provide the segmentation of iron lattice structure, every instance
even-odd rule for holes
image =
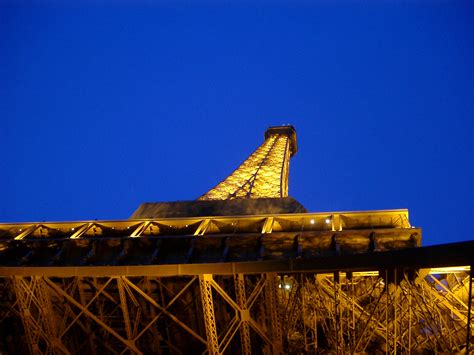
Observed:
[[[225,181],[202,197],[232,199],[262,197],[266,199],[231,202],[237,216],[205,215],[212,201],[196,201],[190,204],[167,204],[157,209],[139,209],[130,220],[0,224],[0,353],[94,354],[154,353],[163,354],[198,353],[222,354],[335,353],[470,353],[472,349],[472,296],[474,241],[421,248],[421,230],[410,225],[407,210],[313,213],[302,212],[286,199],[289,156],[297,150],[293,127],[274,127],[267,132],[265,143]],[[170,210],[181,210],[184,205],[187,216],[178,218],[168,216]],[[262,209],[272,210],[278,202],[279,213],[262,213]],[[215,202],[219,210],[225,205]]]
[[[288,183],[289,165],[290,157],[297,153],[296,132],[292,126],[283,126],[281,127],[272,127],[266,131],[264,143],[253,153],[229,176],[215,187],[199,198],[201,200],[223,200],[243,198],[283,198],[288,196]]]

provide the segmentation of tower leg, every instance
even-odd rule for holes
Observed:
[[[212,293],[212,274],[204,274],[199,276],[201,295],[204,318],[207,340],[208,350],[210,354],[220,354],[217,331],[216,326]]]
[[[265,291],[265,296],[267,304],[269,316],[272,342],[273,342],[272,350],[272,354],[283,354],[281,323],[278,300],[278,288],[277,275],[273,273],[269,273],[265,276],[267,277]]]
[[[57,319],[53,309],[50,292],[42,277],[33,277],[27,278],[16,276],[12,279],[18,304],[19,310],[26,335],[30,352],[34,354],[42,353],[59,354],[69,354],[67,348],[63,345],[58,336],[59,334]]]
[[[249,311],[246,304],[247,299],[245,289],[245,280],[243,274],[238,274],[234,276],[235,287],[236,289],[237,302],[242,311],[241,312],[241,317],[242,323],[240,329],[240,335],[242,351],[242,354],[251,354],[251,349],[250,328],[248,323],[249,319]]]

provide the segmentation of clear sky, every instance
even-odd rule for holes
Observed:
[[[193,200],[227,176],[263,141],[263,133],[268,126],[292,123],[297,129],[300,150],[290,164],[290,193],[310,211],[336,211],[409,208],[412,225],[423,227],[423,245],[474,239],[473,76],[474,1],[128,1],[34,1],[4,0],[0,2],[0,222],[128,218],[141,201]]]

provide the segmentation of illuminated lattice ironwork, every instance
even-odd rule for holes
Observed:
[[[469,319],[468,310],[472,301],[469,295],[472,290],[472,279],[468,270],[455,272],[451,271],[436,275],[429,269],[420,270],[410,275],[393,269],[370,273],[336,273],[332,275],[316,274],[285,275],[283,285],[290,285],[281,296],[285,311],[285,331],[288,349],[298,353],[312,351],[324,351],[340,353],[371,353],[384,352],[392,354],[401,353],[461,353],[466,350],[467,340],[471,335],[468,329],[468,324],[472,324],[472,312]]]
[[[19,318],[23,324],[27,343],[9,343],[9,339],[19,341],[12,327],[10,337],[3,337],[0,341],[2,349],[28,350],[32,353],[121,353],[129,351],[136,354],[153,352],[182,353],[197,352],[224,353],[296,353],[309,352],[350,353],[374,353],[378,352],[399,353],[461,353],[467,350],[467,342],[473,337],[468,331],[468,324],[472,324],[472,276],[468,267],[455,269],[424,269],[408,273],[396,269],[360,272],[317,273],[310,272],[286,273],[259,273],[254,270],[250,273],[230,275],[204,274],[175,277],[149,276],[145,277],[129,276],[76,277],[20,276],[1,279],[5,290],[12,293],[10,303],[1,302],[3,307],[1,324],[13,325]]]
[[[269,128],[264,144],[229,177],[203,196],[202,200],[266,197],[253,205],[241,200],[226,201],[227,206],[238,201],[240,210],[258,206],[258,212],[238,216],[196,215],[170,219],[170,209],[179,205],[179,211],[191,210],[189,203],[144,206],[129,220],[0,224],[0,353],[63,354],[142,354],[146,353],[167,354],[207,353],[212,354],[353,353],[471,353],[473,322],[472,298],[474,241],[421,248],[421,230],[410,225],[407,210],[313,213],[262,212],[274,199],[287,196],[289,157],[296,152],[296,135],[291,126]],[[201,210],[222,205],[213,201],[196,201]],[[288,201],[278,207],[280,212],[293,203]],[[166,214],[156,218],[156,211]]]
[[[289,163],[290,157],[295,154],[297,149],[296,142],[296,132],[292,126],[283,126],[281,127],[274,127],[267,130],[264,143],[252,154],[229,176],[215,187],[199,198],[201,200],[222,200],[244,198],[280,198],[288,196],[288,185]]]

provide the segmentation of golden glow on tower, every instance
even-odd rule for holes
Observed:
[[[229,176],[215,187],[200,197],[199,200],[221,200],[251,198],[282,198],[288,196],[288,186],[289,164],[290,157],[296,153],[296,134],[295,129],[291,126],[270,127],[266,132],[264,143],[253,153]]]

